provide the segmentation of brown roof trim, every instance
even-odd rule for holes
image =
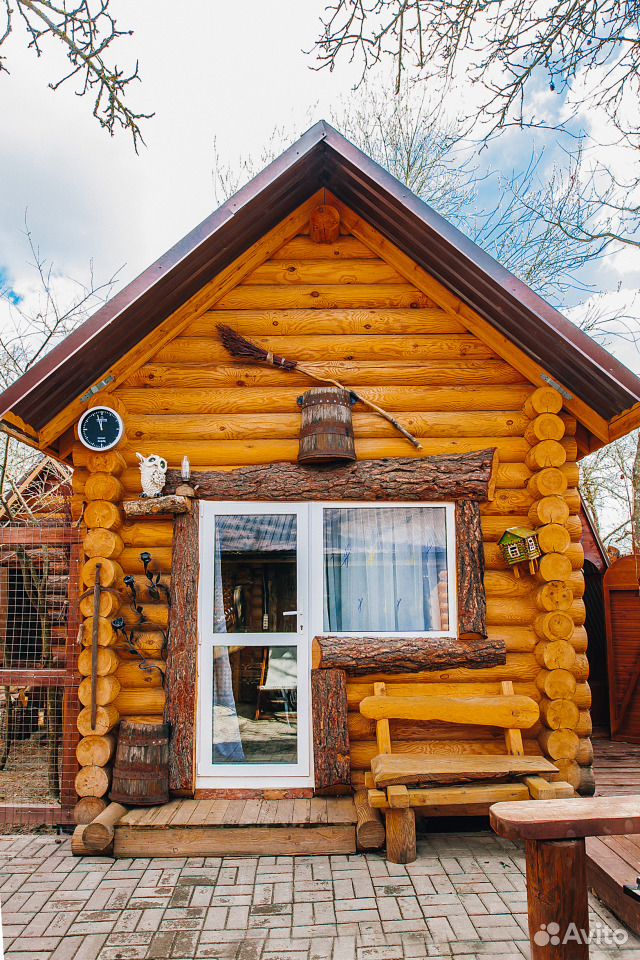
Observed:
[[[640,379],[437,213],[325,122],[321,120],[261,173],[93,315],[2,395],[0,417],[10,412],[39,431],[73,399],[101,379],[113,364],[199,289],[320,188],[324,186],[460,298],[608,422],[640,401]]]
[[[586,547],[585,542],[586,538],[590,536],[601,560],[600,568],[603,574],[610,565],[609,557],[606,549],[597,531],[592,513],[580,491],[580,514],[587,529],[587,534],[583,530],[582,542],[585,549],[585,559],[589,559],[593,562],[592,558],[587,555],[589,551]]]

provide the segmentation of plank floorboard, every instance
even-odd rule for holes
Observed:
[[[298,823],[310,823],[310,799],[298,799],[294,801],[294,809],[293,822]]]
[[[225,819],[227,809],[231,801],[227,799],[215,799],[209,813],[209,823],[214,824],[223,824]]]
[[[173,818],[171,825],[175,827],[186,825],[197,810],[199,805],[204,801],[192,800],[183,800]]]
[[[198,806],[194,811],[189,821],[190,825],[205,825],[210,822],[211,815],[213,807],[216,802],[215,798],[198,801]]]
[[[119,824],[125,824],[128,826],[136,825],[146,811],[142,808],[138,808],[136,809],[131,809],[120,819]]]
[[[340,823],[354,823],[355,809],[352,798],[344,798],[332,798],[326,802],[328,805],[327,814],[329,822]]]
[[[139,825],[149,826],[152,825],[162,826],[167,822],[167,818],[171,815],[173,806],[175,806],[175,802],[168,803],[146,809],[143,817],[138,822]]]
[[[325,799],[320,797],[315,797],[310,800],[310,820],[314,823],[326,823],[328,818],[327,811],[327,803]]]
[[[162,815],[158,821],[156,821],[158,825],[166,826],[170,823],[180,806],[181,800],[175,799],[162,807]]]
[[[243,809],[242,823],[245,824],[253,825],[257,824],[261,809],[262,801],[258,799],[253,799],[246,802]]]
[[[277,824],[292,824],[294,821],[293,817],[294,809],[294,800],[288,799],[278,801],[278,808],[276,820]]]
[[[225,818],[225,825],[231,826],[238,825],[243,823],[243,813],[247,800],[236,799],[231,801],[230,801]]]

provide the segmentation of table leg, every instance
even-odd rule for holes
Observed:
[[[584,839],[564,839],[560,840],[531,840],[526,842],[526,864],[529,928],[532,960],[586,960],[589,955],[588,935],[589,927],[585,843]]]

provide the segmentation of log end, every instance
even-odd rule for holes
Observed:
[[[126,501],[121,504],[127,518],[132,518],[190,513],[192,509],[192,500],[188,497],[174,494],[152,498]]]

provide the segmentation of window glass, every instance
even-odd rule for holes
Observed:
[[[294,646],[218,646],[214,648],[213,667],[212,763],[275,764],[297,763],[297,652]]]
[[[417,632],[449,631],[449,588],[447,580],[446,511],[444,506],[406,506],[397,507],[324,508],[323,524],[324,632]]]
[[[293,632],[297,630],[297,581],[296,567],[297,519],[295,514],[256,514],[252,515],[217,515],[215,522],[214,588],[214,633],[219,633]]]

